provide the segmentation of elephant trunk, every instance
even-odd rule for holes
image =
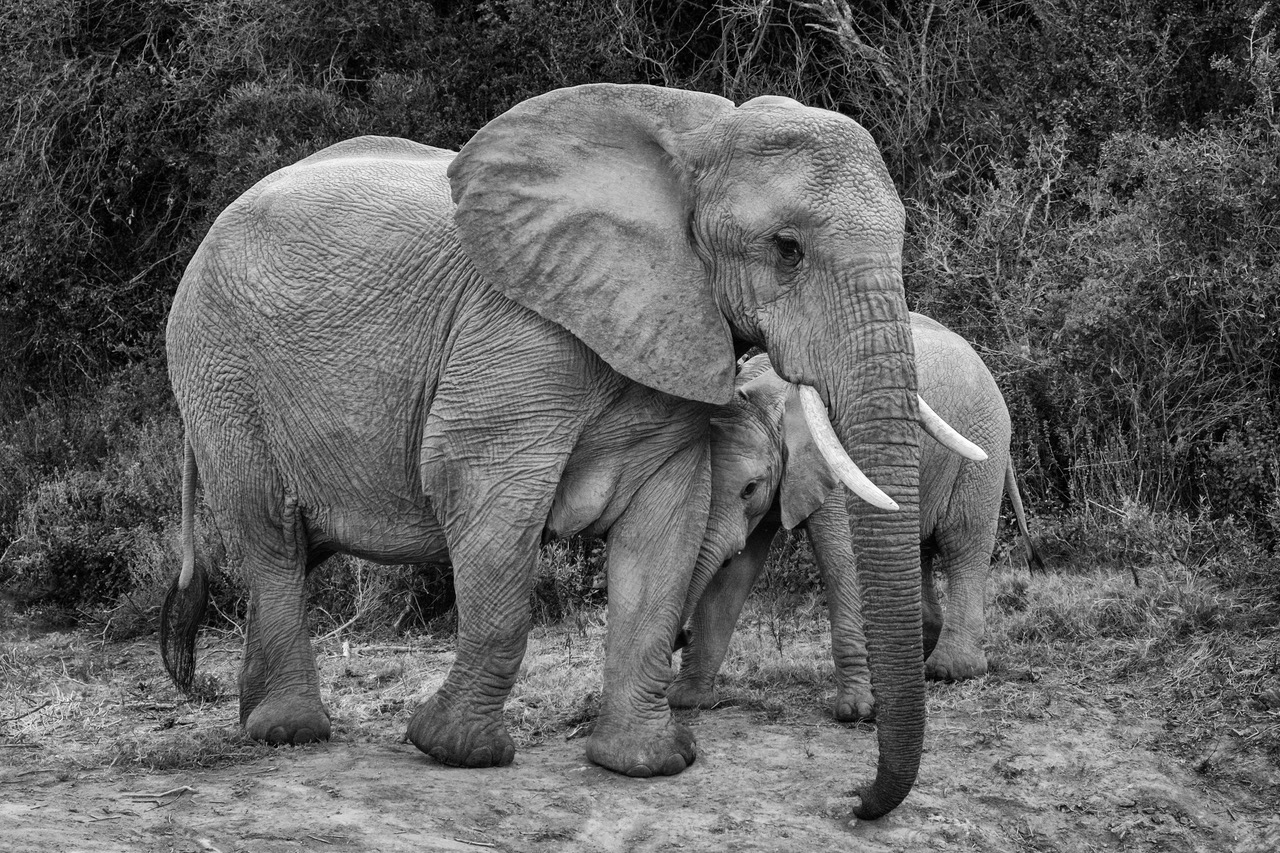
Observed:
[[[862,802],[855,815],[869,820],[890,812],[907,796],[915,781],[922,752],[925,720],[924,666],[921,639],[919,521],[919,423],[913,341],[899,274],[865,276],[854,291],[871,296],[855,326],[855,366],[841,377],[833,377],[832,406],[836,414],[835,430],[863,472],[898,504],[898,511],[882,511],[853,496],[848,497],[851,537],[862,585],[865,631],[877,712],[879,763],[874,781],[860,792]],[[845,400],[857,405],[842,405],[840,398],[847,387]]]
[[[713,495],[713,504],[708,526],[702,545],[696,560],[681,619],[680,626],[682,630],[698,627],[692,624],[697,606],[705,593],[712,579],[720,570],[725,562],[744,547],[745,542],[729,542],[731,538],[725,531],[726,524],[717,521],[716,499]],[[745,534],[737,538],[743,539]]]
[[[832,312],[831,326],[818,320],[812,337],[829,343],[827,357],[776,347],[775,367],[790,381],[813,384],[828,404],[836,434],[857,466],[899,506],[897,510],[880,510],[851,495],[847,495],[852,543],[863,591],[864,620],[877,715],[879,762],[875,779],[860,791],[861,803],[854,814],[870,820],[890,812],[907,796],[915,781],[922,751],[925,719],[924,667],[921,640],[919,531],[919,424],[913,344],[899,266],[892,259],[868,265],[851,279],[835,282],[843,310]]]
[[[879,762],[874,782],[859,792],[863,803],[854,812],[860,818],[873,819],[889,812],[905,798],[915,782],[923,746],[925,701],[921,636],[918,488],[891,475],[882,465],[869,475],[898,502],[900,509],[891,520],[883,517],[891,514],[872,508],[856,498],[850,498],[851,535],[862,591],[864,622],[872,684],[876,703]]]

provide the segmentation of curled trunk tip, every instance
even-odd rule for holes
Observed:
[[[875,820],[889,813],[903,802],[912,789],[916,776],[915,768],[908,774],[901,773],[901,769],[887,769],[882,765],[874,782],[865,785],[858,789],[857,796],[860,802],[852,810],[854,816],[861,820]]]

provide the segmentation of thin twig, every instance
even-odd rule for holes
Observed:
[[[143,702],[129,705],[129,710],[142,711],[170,711],[176,709],[180,703],[174,702]]]
[[[455,836],[453,840],[469,845],[488,848],[492,848],[496,847],[496,844],[488,842],[476,841],[469,840],[457,837]]]
[[[197,791],[193,787],[184,785],[159,793],[133,792],[128,792],[124,796],[134,799],[148,800],[153,799],[158,799],[176,794],[180,795],[187,792],[194,793]]]
[[[368,653],[405,654],[423,650],[422,647],[415,648],[414,646],[406,645],[363,645],[353,650],[353,653],[361,655]]]
[[[354,616],[341,625],[319,638],[316,642],[323,642],[335,638],[361,618],[365,614],[362,612],[357,612]]]
[[[26,712],[15,716],[0,718],[0,722],[6,722],[15,721],[31,715],[43,709],[51,704],[51,700],[47,700],[40,705]]]
[[[111,626],[109,621],[105,622],[101,619],[90,613],[82,608],[76,608],[76,612],[80,614],[81,616],[107,628]]]

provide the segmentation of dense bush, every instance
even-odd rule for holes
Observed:
[[[10,105],[3,127],[8,143],[0,177],[0,331],[10,343],[0,395],[20,406],[53,379],[93,378],[104,368],[158,355],[165,310],[181,270],[214,216],[258,178],[339,139],[362,133],[402,135],[447,146],[459,146],[484,122],[513,103],[549,88],[591,80],[635,77],[617,50],[598,4],[575,0],[548,3],[514,0],[450,6],[403,0],[288,2],[284,0],[135,0],[105,4],[40,0],[9,6],[3,16],[4,49],[14,69],[0,80],[0,98]]]
[[[1236,69],[1224,60],[1213,63],[1227,75],[1254,87],[1254,102],[1231,117],[1213,116],[1203,127],[1165,136],[1119,129],[1101,145],[1087,172],[1073,166],[1072,131],[1062,124],[1033,143],[1019,164],[1004,163],[983,191],[918,203],[907,275],[919,309],[944,319],[976,344],[998,376],[1014,415],[1017,450],[1035,496],[1081,513],[1091,500],[1117,511],[1128,498],[1158,509],[1238,518],[1270,546],[1280,532],[1280,320],[1280,134],[1271,100],[1280,87],[1271,35],[1254,39],[1250,66]]]
[[[144,388],[163,388],[153,377],[126,370],[79,410],[57,412],[42,406],[29,414],[40,421],[20,423],[31,443],[24,446],[6,445],[0,463],[0,478],[26,486],[17,504],[10,541],[0,566],[0,582],[23,603],[73,610],[83,604],[111,602],[139,588],[148,606],[177,565],[170,542],[178,508],[173,496],[178,479],[180,424],[168,395],[152,406],[139,395]],[[64,463],[48,470],[39,463],[47,451]]]
[[[124,589],[171,527],[176,508],[177,423],[164,384],[162,332],[167,305],[186,262],[216,213],[258,178],[335,140],[360,133],[384,133],[455,147],[503,108],[549,88],[595,80],[660,83],[716,92],[739,100],[769,91],[843,111],[873,131],[907,204],[906,282],[911,303],[971,338],[997,375],[1015,417],[1015,452],[1035,512],[1126,514],[1135,505],[1183,519],[1233,519],[1267,548],[1280,538],[1280,306],[1276,12],[1269,4],[1204,4],[1195,0],[907,0],[879,5],[830,0],[485,0],[319,0],[124,0],[109,4],[34,0],[0,9],[0,48],[9,61],[0,82],[5,149],[0,161],[0,552],[0,582],[64,580],[103,597]],[[553,602],[582,578],[567,569],[547,590]]]

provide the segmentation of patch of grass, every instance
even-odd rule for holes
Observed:
[[[605,600],[605,595],[596,588],[606,569],[607,550],[603,541],[574,537],[567,539],[553,541],[542,548],[531,597],[531,603],[535,622],[544,624],[561,621],[571,616],[581,608]]]
[[[113,766],[134,766],[156,771],[168,771],[200,768],[206,769],[248,762],[271,755],[273,747],[248,739],[238,725],[209,727],[201,726],[179,730],[171,729],[162,733],[153,730],[131,733],[116,739],[110,746],[114,753],[108,762]]]
[[[834,690],[829,619],[816,565],[807,535],[790,533],[777,538],[760,576],[744,608],[717,680],[717,694],[722,702],[752,709],[772,723],[811,717],[814,711],[825,709]]]
[[[1160,722],[1146,737],[1149,747],[1169,751],[1191,762],[1200,772],[1266,788],[1280,762],[1280,562],[1233,525],[1154,513],[1131,506],[1108,522],[1068,520],[1058,530],[1075,526],[1075,557],[1067,561],[1065,572],[1031,576],[998,564],[991,577],[987,646],[992,675],[976,683],[977,690],[1050,673],[1080,690],[1084,700],[1108,705],[1128,717]]]
[[[399,636],[415,630],[438,636],[450,636],[457,630],[452,568],[448,565],[386,566],[339,554],[333,557],[315,571],[308,582],[308,611],[314,635]],[[605,570],[606,550],[603,541],[574,538],[553,541],[542,548],[529,600],[535,624],[544,625],[578,618],[579,612],[589,612],[605,600],[605,593],[596,587]]]
[[[313,635],[339,637],[344,635],[389,637],[400,635],[411,627],[430,630],[442,627],[432,623],[448,613],[453,604],[452,576],[447,566],[387,566],[340,554],[332,557],[312,573],[308,580],[308,614]]]
[[[578,736],[588,734],[598,713],[604,660],[604,640],[607,630],[604,604],[577,609],[572,617],[560,623],[537,626],[531,633],[528,647],[518,680],[505,709],[504,718],[518,746],[533,744],[553,735]]]

